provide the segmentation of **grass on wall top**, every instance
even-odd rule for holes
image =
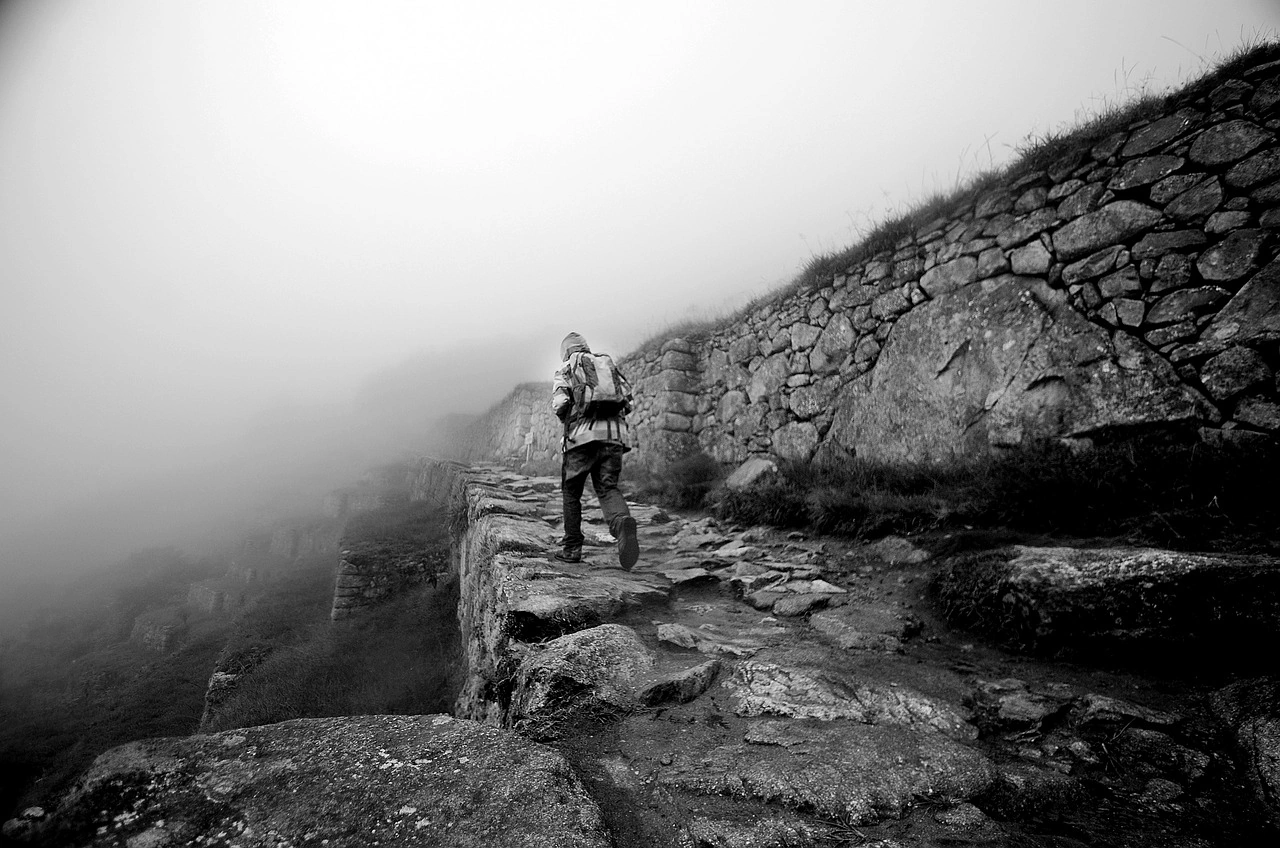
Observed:
[[[951,191],[937,193],[874,226],[860,241],[841,250],[813,257],[792,281],[730,313],[715,317],[691,319],[672,325],[639,345],[632,355],[642,354],[658,348],[671,337],[700,342],[759,308],[779,302],[795,294],[816,290],[831,284],[835,276],[886,251],[893,251],[900,242],[923,231],[926,226],[972,203],[993,188],[1063,163],[1081,161],[1097,143],[1139,121],[1147,120],[1171,111],[1181,103],[1193,101],[1223,82],[1280,59],[1280,41],[1270,38],[1238,49],[1201,76],[1176,91],[1160,94],[1141,90],[1131,101],[1106,104],[1101,111],[1068,129],[1030,136],[1017,148],[1015,159],[1001,167],[978,173]]]

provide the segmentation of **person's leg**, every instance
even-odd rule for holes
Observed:
[[[562,497],[563,505],[563,525],[564,533],[562,541],[564,558],[573,561],[580,557],[584,539],[581,529],[581,499],[587,478],[592,469],[590,445],[567,451],[563,458]]]
[[[638,559],[638,542],[635,522],[630,513],[624,497],[618,487],[621,472],[623,448],[617,445],[606,445],[595,463],[591,466],[591,477],[605,520],[618,543],[619,559],[623,568],[629,570]]]

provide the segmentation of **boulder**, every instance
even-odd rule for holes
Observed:
[[[977,731],[955,707],[905,688],[877,683],[859,683],[825,672],[749,660],[739,664],[732,675],[722,685],[734,694],[737,715],[750,717],[766,715],[825,720],[846,719],[862,723],[944,733],[960,739],[976,739]]]
[[[1236,682],[1215,693],[1212,699],[1213,710],[1228,728],[1245,762],[1247,775],[1258,796],[1274,814],[1280,815],[1280,681],[1268,678],[1257,678]]]
[[[504,730],[446,716],[396,716],[386,715],[297,720],[206,735],[136,741],[102,754],[35,834],[25,834],[62,846],[123,845],[165,848],[203,844],[232,844],[252,848],[310,844],[354,848],[371,845],[458,848],[515,844],[543,848],[603,848],[612,844],[597,806],[561,755]]]
[[[725,482],[726,488],[739,491],[746,490],[752,488],[759,482],[772,476],[777,473],[777,464],[773,459],[762,456],[754,456],[744,462],[728,476]]]
[[[508,570],[512,578],[504,582],[502,612],[506,636],[525,641],[533,641],[559,635],[569,630],[595,625],[634,609],[666,603],[670,596],[670,588],[655,576],[598,569],[587,562],[580,564],[551,563],[546,560],[526,560],[515,563],[499,556],[494,566]]]
[[[1106,247],[1120,243],[1154,226],[1162,217],[1160,211],[1144,204],[1128,200],[1119,200],[1111,203],[1066,224],[1053,234],[1053,244],[1061,261],[1072,261]]]
[[[606,710],[626,710],[639,704],[638,691],[644,678],[652,672],[656,662],[654,654],[631,628],[616,624],[603,625],[559,637],[525,657],[518,669],[508,716],[513,726],[540,736],[553,735],[554,726],[579,716]]]
[[[939,733],[916,733],[897,727],[877,727],[848,722],[805,723],[762,720],[751,723],[744,743],[719,745],[698,759],[676,764],[659,778],[663,785],[701,794],[746,797],[860,826],[903,816],[921,798],[945,798],[954,803],[983,794],[992,784],[996,771],[984,755]]]
[[[1252,657],[1267,657],[1280,647],[1280,563],[1271,557],[1192,554],[1148,548],[1013,547],[997,554],[964,555],[953,559],[940,575],[936,586],[943,611],[954,624],[973,628],[1011,646],[1046,654],[1077,655],[1141,656],[1153,662],[1220,662],[1223,648],[1239,653],[1238,644],[1250,644]]]
[[[1206,328],[1202,338],[1207,345],[1222,351],[1229,344],[1255,344],[1280,340],[1280,259],[1276,259],[1254,275],[1220,310]]]
[[[849,384],[840,395],[827,439],[871,461],[943,461],[957,455],[979,455],[1041,439],[1085,437],[1110,428],[1195,421],[1207,414],[1205,400],[1183,384],[1170,365],[1145,346],[1120,333],[1113,337],[1070,307],[1064,294],[1037,278],[1008,276],[976,284],[919,306],[900,320],[869,377]]]

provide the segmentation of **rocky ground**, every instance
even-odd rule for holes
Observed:
[[[306,720],[203,736],[136,743],[105,754],[58,810],[30,812],[4,825],[7,838],[61,845],[583,846],[729,848],[1010,846],[1154,848],[1276,844],[1280,786],[1280,683],[1276,682],[1278,583],[1274,561],[1257,558],[1194,556],[1147,549],[979,544],[969,537],[886,538],[866,543],[719,522],[633,502],[641,540],[641,560],[630,574],[618,567],[614,542],[590,506],[585,562],[568,566],[549,557],[559,532],[558,480],[475,468],[462,473],[467,518],[461,615],[471,674],[454,716],[372,716]]]
[[[754,527],[723,526],[710,518],[633,504],[641,535],[641,561],[630,575],[619,568],[610,536],[596,523],[580,567],[528,554],[517,571],[510,612],[523,634],[511,647],[522,658],[504,717],[512,726],[561,750],[581,775],[620,846],[976,845],[1185,846],[1268,844],[1276,838],[1274,746],[1278,702],[1265,678],[1233,678],[1198,651],[1196,664],[1161,663],[1158,675],[1138,672],[1132,662],[1185,649],[1200,635],[1218,645],[1241,627],[1252,642],[1234,646],[1265,668],[1276,637],[1249,627],[1274,591],[1273,562],[1111,548],[1097,552],[1058,547],[1019,547],[941,555],[955,540],[886,538],[866,545]],[[553,539],[559,512],[554,485],[504,474],[490,481],[488,512],[508,510],[545,521]],[[1088,638],[1074,661],[1046,659],[1045,646],[1069,658],[1073,630]],[[1169,631],[1184,620],[1202,622],[1185,640],[1171,639]],[[1108,596],[1117,599],[1109,629],[1096,622]],[[942,610],[982,631],[953,630]],[[996,641],[1038,651],[1038,657],[1003,650]]]

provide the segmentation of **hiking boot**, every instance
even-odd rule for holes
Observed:
[[[581,548],[565,548],[554,553],[554,558],[560,561],[568,563],[582,563]]]
[[[618,540],[618,548],[619,562],[624,570],[630,571],[637,562],[639,555],[636,520],[628,515],[621,523],[621,534]]]

